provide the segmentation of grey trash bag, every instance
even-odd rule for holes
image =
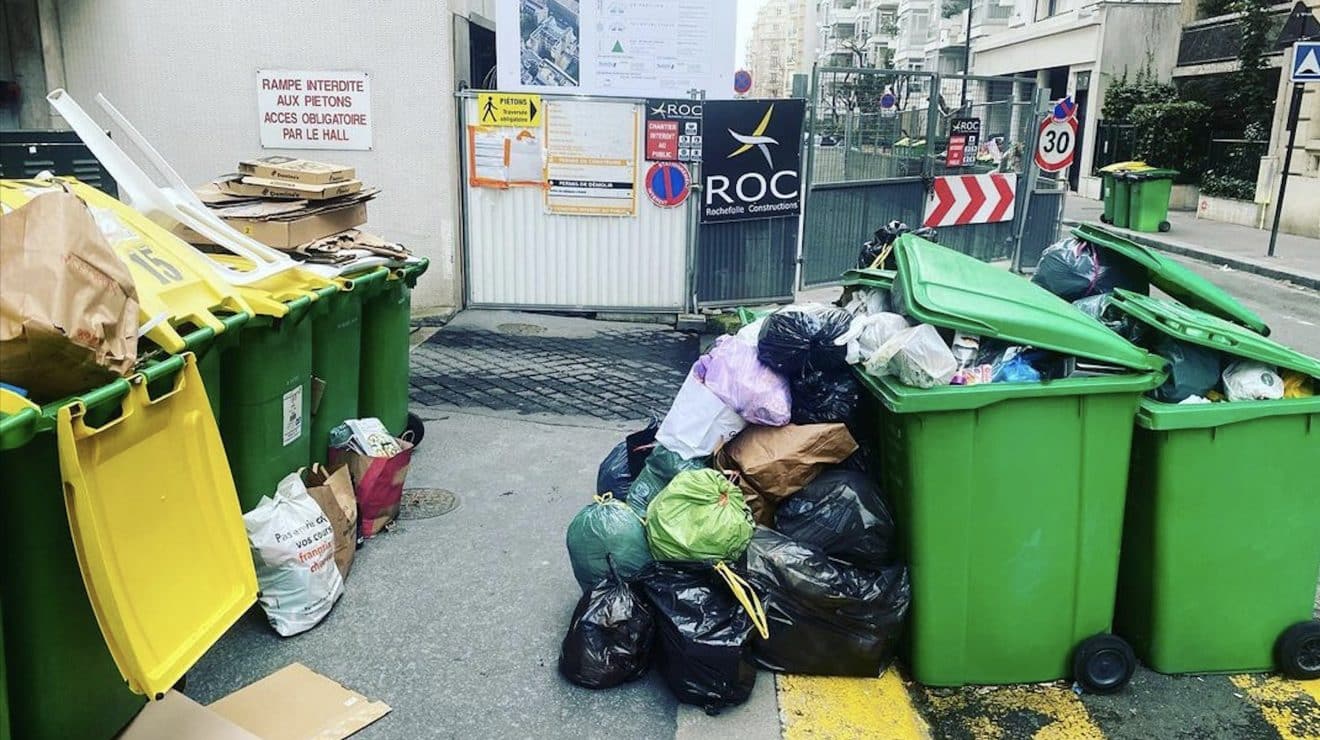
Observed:
[[[1169,362],[1169,373],[1165,382],[1149,394],[1156,400],[1168,403],[1178,403],[1193,395],[1204,396],[1220,382],[1221,358],[1219,353],[1201,346],[1176,340],[1161,333],[1151,350]]]

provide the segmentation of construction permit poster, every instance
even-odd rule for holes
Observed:
[[[561,100],[547,101],[544,114],[547,185],[545,196],[546,211],[551,214],[590,216],[634,216],[636,212],[636,191],[639,123],[637,107],[633,104]]]

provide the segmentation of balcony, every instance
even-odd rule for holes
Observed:
[[[1181,33],[1176,66],[1183,67],[1236,61],[1240,49],[1241,35],[1241,13],[1232,13],[1186,24]],[[1271,7],[1270,12],[1271,25],[1265,37],[1272,40],[1277,37],[1292,7],[1292,3],[1284,3]],[[1282,53],[1270,49],[1269,54]]]

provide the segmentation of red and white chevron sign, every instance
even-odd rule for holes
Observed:
[[[926,201],[923,223],[926,227],[940,227],[1001,222],[1013,219],[1017,175],[1012,173],[1005,174],[994,173],[978,175],[960,175],[936,177]]]

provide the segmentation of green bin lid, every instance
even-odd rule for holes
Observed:
[[[858,286],[891,289],[896,279],[895,271],[873,268],[848,269],[843,273],[841,284],[845,286]]]
[[[895,288],[910,316],[923,322],[1139,370],[1162,370],[1165,361],[1131,344],[1099,322],[1077,310],[1071,304],[1015,274],[907,233],[895,242],[899,276]]]
[[[1108,300],[1110,306],[1173,338],[1269,365],[1290,369],[1309,376],[1320,378],[1320,361],[1301,354],[1247,329],[1210,314],[1175,302],[1147,296],[1117,288]]]
[[[1159,168],[1150,168],[1148,169],[1138,169],[1121,171],[1116,175],[1124,179],[1142,181],[1146,180],[1171,179],[1180,174],[1178,170]]]
[[[1127,238],[1097,226],[1085,224],[1072,228],[1073,235],[1098,247],[1111,250],[1139,264],[1146,270],[1149,282],[1183,304],[1237,323],[1265,336],[1269,335],[1270,329],[1259,316],[1221,289],[1179,263]]]

